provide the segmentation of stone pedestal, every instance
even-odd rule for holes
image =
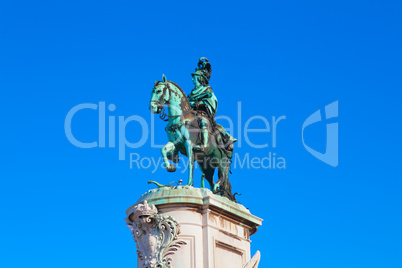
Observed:
[[[223,197],[213,194],[210,190],[183,186],[159,188],[151,190],[141,196],[137,202],[127,210],[127,224],[132,231],[137,244],[138,262],[138,268],[146,267],[179,268],[257,268],[259,260],[259,251],[251,260],[250,247],[250,236],[257,232],[257,228],[263,220],[251,214],[244,206],[235,203]]]

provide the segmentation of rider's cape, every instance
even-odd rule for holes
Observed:
[[[196,111],[198,106],[204,105],[207,110],[208,114],[209,112],[210,117],[214,118],[217,108],[218,103],[217,99],[210,86],[206,86],[204,87],[196,88],[192,90],[192,92],[188,95],[188,99],[190,103],[191,107],[193,107]]]

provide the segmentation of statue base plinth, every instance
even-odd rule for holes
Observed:
[[[169,256],[160,258],[166,260],[166,267],[179,268],[257,268],[259,260],[259,251],[251,261],[250,246],[250,236],[257,231],[257,227],[261,225],[262,219],[253,215],[243,206],[213,193],[207,189],[194,188],[189,186],[178,186],[176,187],[165,187],[151,190],[141,196],[137,203],[127,210],[127,221],[129,226],[135,226],[137,231],[133,231],[134,236],[149,237],[148,233],[154,232],[155,236],[151,242],[144,242],[137,239],[137,247],[139,251],[138,268],[155,266],[155,260],[157,253],[143,252],[155,250]],[[156,223],[152,232],[149,227],[146,232],[142,223],[140,228],[134,222],[150,215],[143,207],[143,203],[156,206],[157,215],[177,221],[180,231],[170,244],[170,250],[167,245],[158,248],[158,233],[164,228],[158,228]],[[150,219],[143,222],[151,222]],[[170,224],[167,229],[174,225]],[[168,250],[172,254],[167,254]]]

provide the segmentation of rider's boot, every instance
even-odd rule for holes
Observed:
[[[197,150],[198,151],[202,151],[200,152],[206,153],[207,148],[208,144],[209,133],[208,130],[208,121],[206,120],[201,120],[200,124],[201,130],[200,128],[201,134],[201,144],[200,146],[198,145],[193,148]]]
[[[201,145],[198,145],[194,146],[194,148],[196,151],[200,151],[204,153],[206,153],[207,148],[208,144],[208,142],[209,134],[208,129],[201,129]]]
[[[207,148],[209,135],[208,129],[202,129],[202,151],[205,152]]]

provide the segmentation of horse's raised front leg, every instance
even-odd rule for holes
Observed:
[[[173,142],[168,142],[161,150],[161,154],[163,159],[164,165],[168,172],[174,172],[176,171],[176,167],[172,164],[169,163],[167,156],[168,153],[171,153],[175,151],[175,146]]]

